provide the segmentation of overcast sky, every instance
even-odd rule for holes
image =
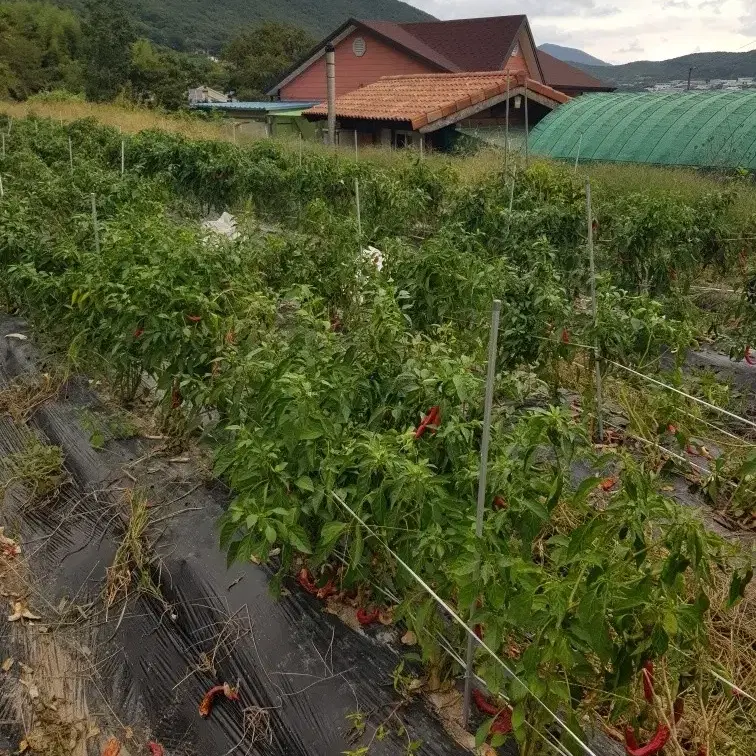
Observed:
[[[579,48],[610,63],[619,63],[645,59],[660,60],[695,52],[718,51],[743,51],[756,48],[756,0],[407,0],[412,4],[442,19],[527,13],[537,44],[548,42]]]

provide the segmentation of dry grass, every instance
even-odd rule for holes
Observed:
[[[17,425],[27,422],[36,410],[43,404],[56,396],[65,378],[63,375],[55,376],[48,374],[41,374],[31,378],[25,377],[16,379],[0,391],[0,415],[8,414]]]
[[[43,444],[33,433],[29,433],[24,449],[5,456],[0,462],[0,503],[4,500],[6,493],[15,485],[20,485],[26,490],[25,503],[36,504],[47,500],[57,492],[64,480],[63,455],[60,447]]]

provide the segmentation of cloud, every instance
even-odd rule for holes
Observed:
[[[615,50],[615,54],[631,54],[640,53],[644,52],[644,49],[640,43],[638,39],[634,39],[627,47],[621,49]]]
[[[690,3],[686,0],[665,0],[662,4],[662,9],[690,9],[691,7]]]
[[[741,33],[748,36],[756,36],[756,9],[746,7],[745,10],[747,11],[745,15],[740,17],[739,20],[742,25]]]
[[[698,10],[703,11],[710,12],[714,13],[718,15],[721,14],[721,9],[722,5],[721,0],[703,0],[697,4]]]
[[[602,0],[502,0],[436,0],[412,0],[412,5],[443,19],[516,14],[525,13],[532,19],[536,17],[582,17],[606,17],[622,13],[619,8]]]

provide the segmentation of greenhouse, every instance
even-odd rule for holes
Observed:
[[[715,91],[665,94],[651,93],[603,93],[587,95],[575,99],[551,113],[532,131],[530,147],[532,153],[556,159],[685,166],[756,169],[756,91]]]

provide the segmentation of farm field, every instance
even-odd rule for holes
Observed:
[[[752,584],[756,517],[756,283],[756,193],[749,178],[591,167],[595,276],[591,274],[584,174],[546,163],[516,164],[494,153],[482,159],[353,156],[267,141],[238,146],[150,129],[127,135],[92,121],[1,118],[0,296],[6,313],[28,319],[32,335],[70,369],[103,380],[118,405],[149,416],[177,450],[199,447],[232,493],[219,525],[219,542],[230,563],[271,565],[271,590],[308,592],[369,631],[382,620],[402,630],[404,657],[392,680],[401,704],[415,696],[454,695],[468,636],[428,592],[429,587],[480,639],[473,658],[478,681],[473,731],[477,744],[523,753],[601,753],[597,737],[613,739],[632,756],[756,753],[756,611]],[[492,300],[501,299],[483,535],[475,537],[475,514]],[[348,753],[426,752],[411,738],[381,752],[382,730],[399,729],[393,719],[365,712],[351,724],[375,732]],[[238,218],[234,238],[209,233],[201,224],[227,210]],[[30,460],[21,453],[0,469],[16,481]],[[131,549],[126,572],[149,572],[150,556],[135,559]],[[7,388],[0,396],[2,413],[13,416]],[[595,379],[597,354],[604,395],[598,400]]]

